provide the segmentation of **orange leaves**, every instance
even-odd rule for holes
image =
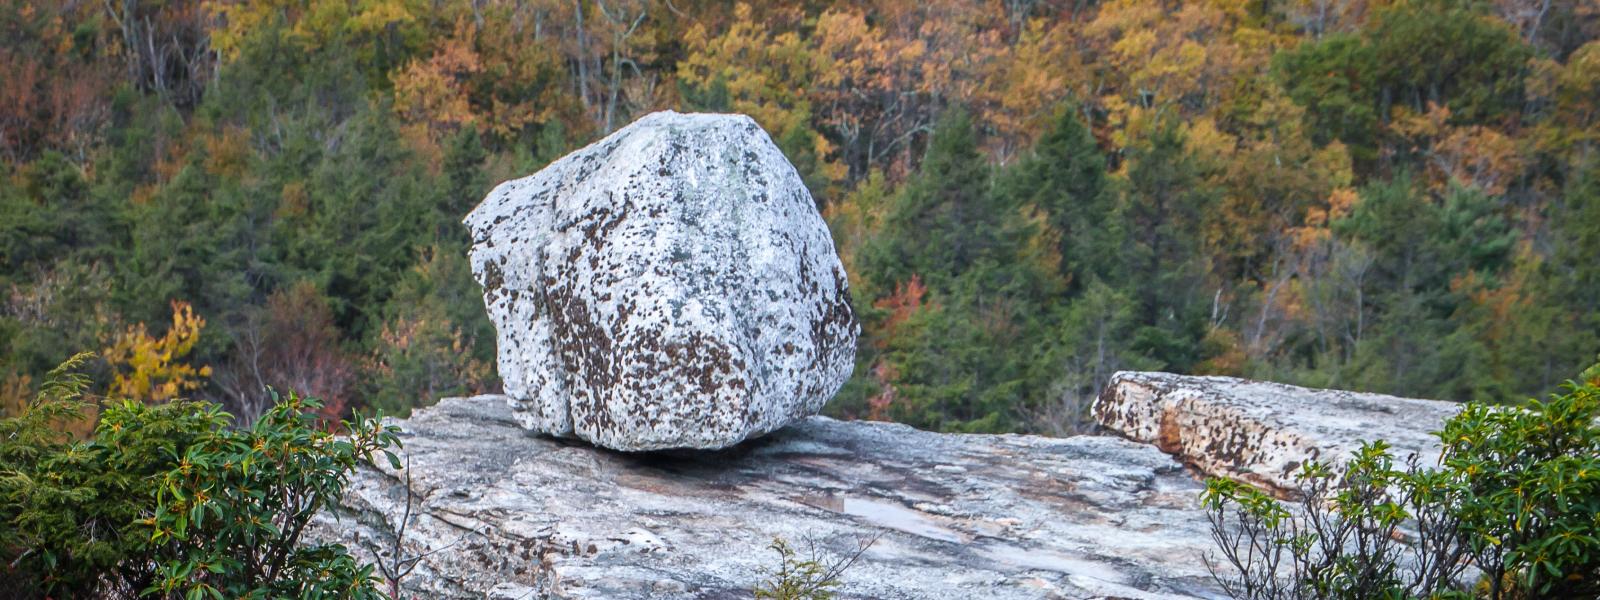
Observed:
[[[473,123],[474,117],[468,99],[466,85],[470,77],[482,70],[480,58],[470,45],[471,35],[463,22],[457,24],[456,34],[442,43],[428,60],[414,60],[393,76],[395,100],[394,111],[406,122],[427,125],[431,130],[450,129]]]
[[[895,292],[874,302],[874,308],[890,311],[881,325],[879,334],[874,337],[874,344],[881,350],[886,348],[889,342],[895,338],[897,329],[926,306],[933,307],[923,301],[928,290],[918,275],[913,275],[909,281],[896,285]],[[891,360],[879,360],[873,366],[870,372],[882,391],[867,399],[868,410],[867,419],[883,421],[892,420],[891,410],[898,396],[895,384],[901,375]]]
[[[143,323],[132,326],[116,337],[111,346],[102,353],[115,372],[110,395],[152,403],[175,399],[185,392],[201,388],[202,380],[212,375],[209,365],[196,368],[184,360],[198,341],[206,320],[195,314],[188,302],[172,301],[172,324],[161,338],[151,337]]]
[[[895,292],[874,302],[874,307],[883,310],[888,310],[889,314],[882,324],[881,332],[876,342],[882,348],[887,341],[894,338],[897,328],[923,308],[924,304],[923,300],[927,290],[918,275],[913,275],[909,281],[896,285]]]
[[[219,134],[205,136],[206,156],[204,166],[208,173],[215,175],[237,179],[247,172],[252,152],[249,142],[249,131],[232,126],[223,128]]]
[[[0,380],[0,417],[11,417],[19,414],[33,396],[32,380],[30,375],[12,373]]]
[[[0,19],[5,39],[0,45],[0,156],[8,160],[27,159],[46,148],[84,152],[97,141],[94,135],[110,114],[109,91],[116,82],[115,58],[108,52],[96,50],[107,40],[95,39],[94,30],[82,26],[98,18],[99,7],[76,3],[23,0],[6,4],[15,12]]]
[[[1330,240],[1332,236],[1329,224],[1349,214],[1360,200],[1359,194],[1352,188],[1337,188],[1329,195],[1326,207],[1314,206],[1308,207],[1303,226],[1291,227],[1289,233],[1294,250],[1303,253],[1312,251],[1315,247]]]
[[[1508,185],[1520,175],[1525,167],[1523,155],[1514,139],[1496,130],[1481,126],[1452,128],[1449,133],[1436,141],[1430,152],[1430,173],[1436,173],[1435,179],[1446,179],[1459,185],[1479,189],[1491,195],[1505,194]]]
[[[986,113],[1002,138],[1020,147],[1033,142],[1036,136],[1047,129],[1047,124],[1060,102],[1070,94],[1081,96],[1088,91],[1082,87],[1089,79],[1079,53],[1073,51],[1073,33],[1067,23],[1051,24],[1042,18],[1028,22],[1008,60],[998,60],[988,74],[988,82],[978,92],[979,102],[990,108]]]
[[[898,397],[894,383],[899,380],[899,373],[892,363],[885,361],[879,361],[872,369],[872,377],[879,385],[882,391],[867,399],[868,409],[866,419],[877,421],[893,421],[891,411]]]
[[[1442,191],[1452,185],[1479,190],[1490,195],[1504,194],[1508,185],[1522,173],[1525,167],[1524,155],[1516,140],[1495,129],[1482,126],[1457,126],[1449,124],[1451,113],[1448,107],[1430,103],[1428,112],[1421,114],[1401,112],[1393,126],[1396,132],[1412,141],[1425,155],[1429,186],[1436,191]]]

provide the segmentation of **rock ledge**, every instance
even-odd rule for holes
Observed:
[[[767,437],[721,452],[625,454],[532,434],[518,426],[503,396],[443,400],[400,423],[418,503],[403,546],[408,556],[433,551],[403,584],[410,595],[429,598],[745,598],[775,560],[766,546],[778,535],[803,547],[808,539],[830,556],[850,552],[864,540],[879,539],[843,577],[843,598],[1218,598],[1199,556],[1211,546],[1195,499],[1200,486],[1180,465],[1150,446],[1103,435],[1058,439],[1017,435],[932,434],[901,425],[808,418]],[[353,479],[342,517],[322,516],[315,536],[343,541],[364,559],[390,548],[405,503],[405,478],[385,469],[363,467]]]
[[[1441,448],[1432,433],[1460,409],[1456,403],[1334,390],[1311,389],[1282,384],[1223,377],[1184,376],[1155,372],[1117,372],[1092,408],[1098,423],[1132,440],[1155,445],[1209,475],[1234,478],[1283,495],[1293,495],[1295,473],[1306,461],[1319,460],[1339,466],[1364,440],[1383,439],[1390,443],[1397,457],[1415,454],[1427,465],[1437,463]]]

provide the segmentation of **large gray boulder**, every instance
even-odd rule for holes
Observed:
[[[671,448],[721,449],[819,411],[851,374],[858,327],[850,306],[846,276],[827,229],[797,172],[754,120],[744,116],[659,112],[648,116],[526,178],[501,183],[464,219],[472,234],[471,263],[498,335],[498,367],[515,419],[527,428],[627,452]]]

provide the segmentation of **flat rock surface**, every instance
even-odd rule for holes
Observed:
[[[1211,545],[1196,498],[1200,485],[1185,468],[1152,446],[1104,435],[1063,438],[928,433],[901,425],[808,418],[771,435],[723,451],[627,454],[533,434],[518,426],[503,396],[446,399],[399,422],[410,466],[409,488],[415,500],[400,552],[401,558],[426,555],[403,581],[408,596],[420,598],[744,598],[778,560],[768,546],[775,536],[831,559],[877,539],[842,577],[841,598],[1219,598],[1200,559]],[[364,467],[353,478],[341,519],[322,514],[312,537],[345,541],[363,558],[391,556],[407,498],[407,477],[386,468]]]
[[[1437,465],[1441,447],[1432,433],[1461,408],[1456,403],[1344,391],[1315,389],[1227,377],[1184,376],[1155,372],[1122,372],[1116,373],[1092,409],[1100,424],[1130,439],[1155,445],[1210,475],[1227,476],[1287,495],[1295,486],[1294,473],[1308,460],[1318,460],[1339,466],[1364,440],[1386,440],[1400,459],[1415,453],[1424,465]]]
[[[472,234],[471,262],[497,333],[499,373],[518,420],[528,428],[621,450],[719,449],[782,427],[792,420],[817,413],[851,375],[858,327],[850,306],[847,279],[828,230],[799,174],[755,121],[743,115],[663,113],[653,113],[527,177],[499,184],[465,220]]]

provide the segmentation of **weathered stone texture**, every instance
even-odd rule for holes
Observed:
[[[794,419],[817,413],[851,374],[858,327],[850,307],[847,280],[828,231],[799,175],[756,122],[742,115],[677,114],[653,113],[528,177],[502,183],[464,220],[472,234],[471,262],[497,333],[499,372],[518,421],[528,428],[628,451],[670,448],[722,448],[777,429]]]
[[[1196,498],[1200,486],[1182,466],[1153,447],[1105,435],[1057,439],[1018,435],[965,435],[922,432],[906,426],[811,417],[764,438],[725,451],[625,454],[526,433],[502,397],[445,400],[400,422],[418,504],[403,544],[407,557],[432,551],[403,583],[408,595],[420,598],[745,598],[777,559],[766,547],[778,535],[804,548],[809,538],[829,557],[851,552],[864,540],[879,539],[843,577],[842,597],[891,599],[1220,598],[1199,558],[1211,545]],[[341,521],[324,514],[314,535],[347,542],[364,559],[388,550],[404,510],[405,478],[392,471],[365,466],[355,475]]]
[[[1156,372],[1120,372],[1114,375],[1092,409],[1099,424],[1133,440],[1153,444],[1209,475],[1232,477],[1284,495],[1295,489],[1294,473],[1307,461],[1318,460],[1338,466],[1365,440],[1383,439],[1392,445],[1396,456],[1417,455],[1425,465],[1436,464],[1441,449],[1438,440],[1431,434],[1460,409],[1455,403],[1333,390],[1322,390],[1226,377],[1183,376]]]

